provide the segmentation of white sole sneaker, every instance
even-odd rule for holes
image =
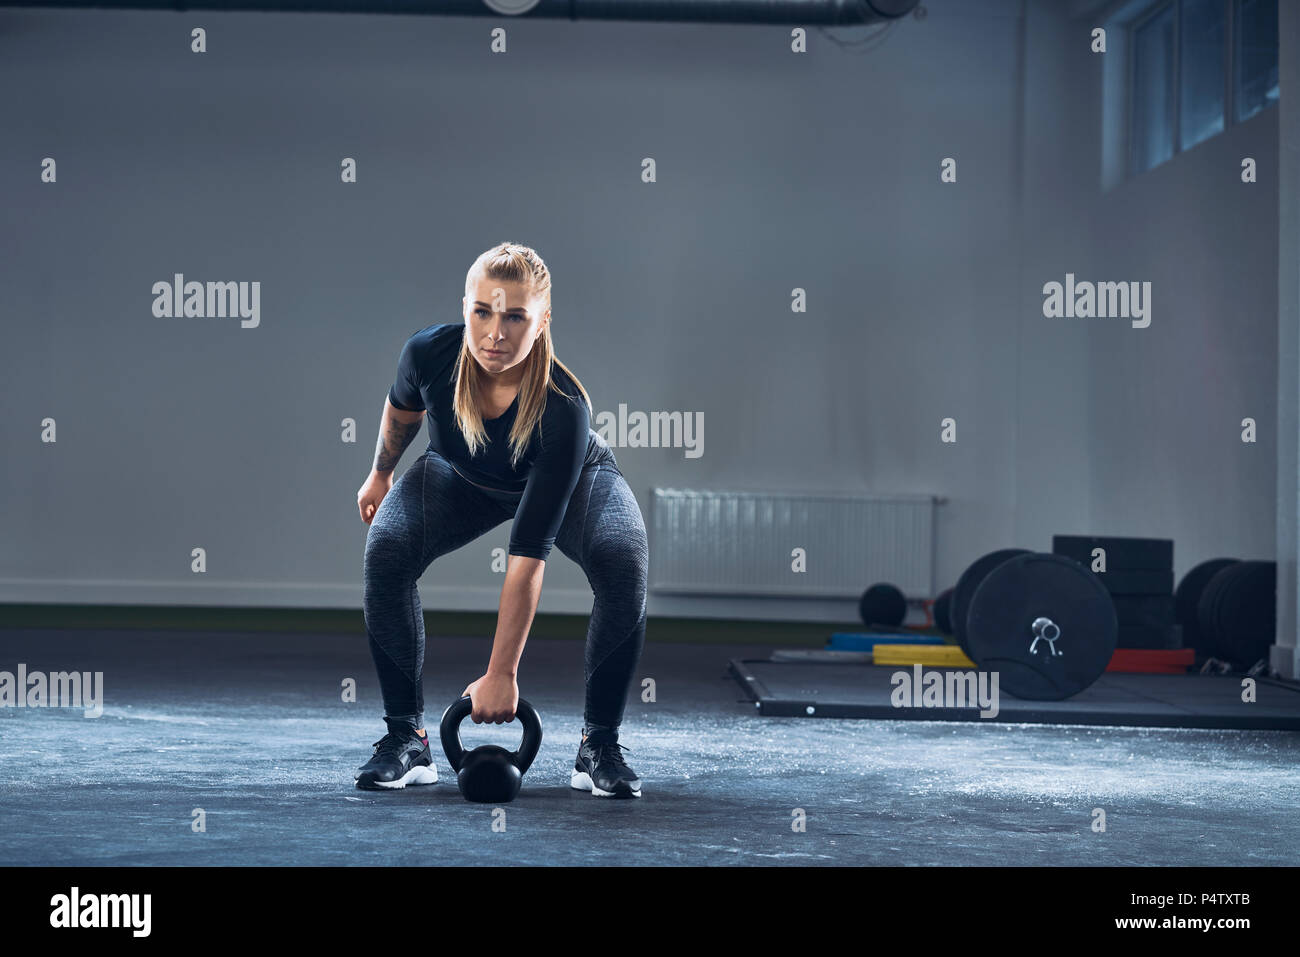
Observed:
[[[430,785],[436,783],[438,779],[436,767],[419,765],[411,768],[400,778],[390,782],[375,782],[368,788],[362,789],[401,789],[411,785]]]
[[[590,792],[597,797],[617,797],[616,793],[603,790],[595,786],[589,774],[585,772],[576,770],[571,773],[571,788]],[[630,791],[631,796],[635,798],[641,798],[641,790]]]

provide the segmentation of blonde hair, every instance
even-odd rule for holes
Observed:
[[[549,389],[571,399],[556,383],[552,374],[553,364],[563,371],[575,385],[591,415],[592,409],[589,395],[579,380],[555,355],[550,321],[535,339],[529,355],[524,361],[525,368],[518,398],[518,412],[509,436],[512,468],[516,467],[541,419]],[[467,290],[477,275],[488,279],[526,283],[531,298],[544,300],[549,310],[551,299],[551,279],[549,269],[534,249],[517,243],[503,242],[482,253],[471,266],[466,277]],[[483,423],[480,401],[484,393],[484,372],[470,353],[467,335],[463,339],[456,368],[453,410],[472,457],[486,446],[488,439]]]

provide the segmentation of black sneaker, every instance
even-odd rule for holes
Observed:
[[[437,772],[434,766],[427,736],[419,736],[410,727],[398,727],[373,744],[376,753],[354,775],[357,788],[371,790],[404,788],[408,785],[424,785],[437,783]]]
[[[634,771],[624,762],[621,752],[626,749],[615,740],[606,737],[586,736],[581,742],[571,779],[571,788],[585,790],[598,797],[641,798],[641,781]]]

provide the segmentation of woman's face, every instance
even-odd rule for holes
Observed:
[[[464,309],[468,347],[473,357],[487,373],[496,376],[521,364],[528,356],[537,337],[549,322],[550,312],[545,307],[545,300],[530,300],[530,291],[525,283],[481,278],[469,283],[464,301]]]

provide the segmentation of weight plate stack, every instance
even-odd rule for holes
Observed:
[[[1156,570],[1173,570],[1173,540],[1164,539],[1134,538],[1130,537],[1055,535],[1053,539],[1053,553],[1071,558],[1090,570],[1094,561],[1093,552],[1099,548],[1104,550],[1107,571]]]
[[[1063,700],[1088,687],[1104,672],[1116,649],[1118,624],[1111,596],[1094,574],[1078,562],[1060,555],[1032,552],[1010,558],[986,574],[971,598],[966,625],[968,653],[981,669],[999,673],[999,687],[1017,697],[1030,700]]]
[[[1276,620],[1276,563],[1271,561],[1242,561],[1222,571],[1223,578],[1217,593],[1214,609],[1214,620],[1217,627],[1215,640],[1223,658],[1239,671],[1248,670],[1261,659],[1267,657],[1275,636]]]
[[[1201,630],[1197,610],[1199,601],[1209,582],[1221,570],[1238,562],[1234,558],[1217,558],[1200,563],[1187,572],[1178,585],[1175,594],[1175,620],[1182,628],[1184,646],[1195,649],[1198,657],[1208,657],[1210,653],[1208,641]]]
[[[1124,626],[1147,629],[1169,629],[1175,622],[1175,600],[1173,594],[1151,595],[1116,594],[1111,592],[1118,620]],[[1105,588],[1106,575],[1097,575]]]
[[[1104,573],[1097,573],[1103,584],[1113,596],[1172,596],[1174,589],[1173,569],[1119,569],[1108,567]]]
[[[1092,572],[1098,558],[1097,549],[1104,555],[1104,570],[1093,572],[1112,597],[1119,626],[1118,646],[1122,648],[1167,649],[1180,647],[1181,632],[1175,625],[1173,555],[1173,540],[1104,536],[1054,536],[1053,553],[1074,559]]]
[[[954,588],[950,614],[952,628],[959,645],[970,657],[970,651],[966,641],[966,626],[971,600],[977,587],[990,572],[1008,560],[1019,555],[1030,554],[1029,550],[1016,548],[996,550],[980,557],[963,572]]]
[[[1154,627],[1136,625],[1127,625],[1120,623],[1118,631],[1117,646],[1122,649],[1139,650],[1176,650],[1184,647],[1182,637],[1182,627],[1176,624]]]

